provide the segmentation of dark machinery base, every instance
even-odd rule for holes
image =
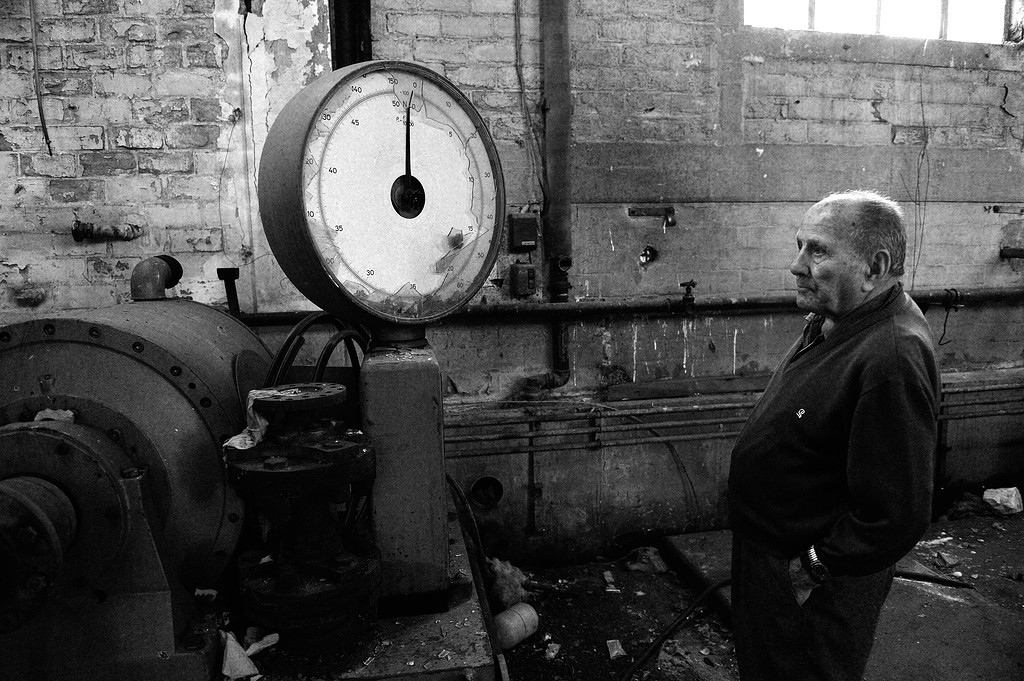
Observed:
[[[458,520],[450,524],[451,537],[450,570],[452,577],[451,601],[447,612],[382,618],[376,624],[376,631],[368,632],[354,646],[342,652],[336,652],[330,641],[319,640],[313,645],[298,641],[283,640],[262,659],[258,655],[255,661],[261,672],[279,681],[292,681],[321,677],[342,680],[406,681],[447,680],[501,681],[508,677],[504,672],[504,659],[491,632],[490,617],[486,602],[480,600],[481,580],[474,574]]]

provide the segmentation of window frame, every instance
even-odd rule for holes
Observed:
[[[1024,14],[1021,10],[1022,0],[1004,0],[1004,11],[1002,37],[1003,41],[1020,40],[1024,35],[1020,35],[1024,30],[1019,25],[1015,31],[1014,22],[1014,16],[1018,14]],[[949,4],[949,0],[940,0],[940,23],[938,40],[948,40]],[[875,19],[875,30],[874,35],[888,35],[881,32],[882,9],[885,2],[895,2],[899,0],[876,0]],[[815,31],[815,13],[817,0],[806,0],[808,5],[807,30]]]

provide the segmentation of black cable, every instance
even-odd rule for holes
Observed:
[[[699,508],[700,500],[697,494],[694,483],[680,454],[674,443],[670,441],[665,441],[664,443],[668,449],[674,464],[680,477],[681,481],[686,483],[694,506],[698,511],[699,516]],[[646,421],[634,415],[627,415],[620,418],[627,418],[633,422],[642,424],[648,426],[643,430],[646,430],[656,437],[664,437],[663,434]],[[616,410],[610,407],[606,407],[612,415]]]
[[[38,32],[36,14],[36,0],[29,0],[29,8],[33,61],[33,77],[37,107],[43,137],[48,155],[53,156],[53,153],[42,101],[42,86],[40,72],[38,41]]]
[[[923,573],[901,570],[896,570],[895,575],[897,577],[914,581],[928,582],[951,587],[971,589],[975,589],[974,585],[954,579],[949,578],[939,575],[931,575]]]
[[[675,620],[666,627],[663,631],[634,662],[621,677],[621,681],[630,681],[645,663],[658,652],[664,643],[694,612],[708,598],[719,589],[731,583],[731,578],[723,578],[705,589]]]
[[[344,330],[336,333],[331,337],[322,350],[314,369],[313,382],[322,382],[324,374],[335,349],[341,342],[345,341],[350,363],[353,369],[359,370],[359,361],[356,353],[354,340],[359,342],[361,348],[365,354],[365,342],[361,335],[356,330]]]
[[[323,318],[329,316],[327,312],[315,312],[308,315],[291,329],[274,359],[272,365],[268,371],[263,388],[269,388],[278,384],[286,366],[289,366],[298,350],[292,350],[291,346],[298,342],[301,348],[302,334],[312,325]]]
[[[305,343],[305,338],[301,334],[288,340],[282,347],[274,361],[274,367],[272,367],[272,372],[268,372],[268,378],[264,386],[265,390],[281,384],[284,376],[291,367],[299,351]]]
[[[482,576],[490,575],[490,571],[484,561],[485,555],[483,544],[476,519],[469,501],[461,487],[449,473],[445,474],[447,483],[451,488],[455,499],[460,510],[469,524],[469,534],[479,560],[479,568]]]
[[[621,678],[621,681],[630,681],[645,663],[658,652],[663,644],[693,613],[700,605],[717,590],[731,583],[731,578],[723,578],[706,589],[691,603],[689,607],[672,622],[663,631],[636,660]],[[894,576],[906,579],[933,583],[952,587],[974,589],[975,587],[971,584],[937,575],[933,575],[903,570],[896,570]]]
[[[943,303],[946,312],[944,318],[942,331],[936,345],[942,346],[953,341],[951,340],[945,340],[946,330],[950,312],[964,306],[960,304],[960,295],[958,290],[954,288],[952,289],[945,289],[946,293],[951,298]]]
[[[355,324],[349,325],[326,311],[312,312],[292,328],[274,359],[271,367],[264,382],[264,388],[270,388],[280,383],[287,372],[304,341],[303,335],[309,328],[318,323],[331,323],[339,333],[355,332],[348,337],[356,339],[364,350],[370,337],[368,331],[360,325]],[[355,353],[353,347],[346,343],[351,358]]]

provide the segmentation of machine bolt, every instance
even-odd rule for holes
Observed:
[[[47,335],[54,335],[56,330],[54,324],[46,324],[43,328],[44,333]]]
[[[7,332],[0,332],[0,342],[5,343],[7,343],[11,341],[11,334]]]
[[[122,434],[120,430],[116,428],[113,428],[107,431],[107,435],[110,440],[114,442],[118,442],[121,440]]]
[[[170,372],[172,376],[179,377],[182,373],[182,368],[179,366],[175,365],[170,368]]]
[[[91,327],[88,332],[90,337],[95,338],[99,338],[100,336],[100,330],[96,327]]]
[[[139,353],[143,352],[143,351],[145,347],[143,343],[139,342],[135,342],[134,344],[133,342],[132,348],[134,351]]]

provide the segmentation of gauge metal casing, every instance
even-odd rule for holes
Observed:
[[[260,159],[258,193],[261,219],[269,243],[283,271],[300,292],[320,308],[335,314],[353,314],[364,320],[421,326],[448,316],[465,304],[486,282],[496,260],[501,239],[505,200],[503,178],[497,150],[481,116],[466,96],[445,77],[419,64],[399,61],[372,61],[349,66],[321,77],[298,92],[281,111],[270,130]]]

